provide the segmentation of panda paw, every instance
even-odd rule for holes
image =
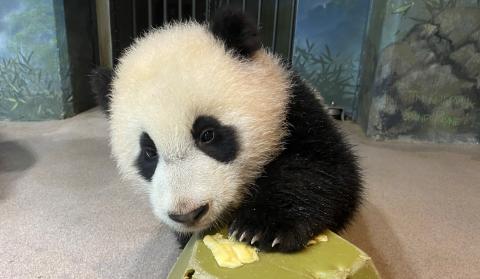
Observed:
[[[240,214],[232,223],[229,228],[229,235],[239,241],[244,242],[259,248],[260,250],[265,251],[294,252],[304,248],[313,235],[311,232],[310,226],[305,222],[265,219],[263,220],[254,214],[250,215],[244,215]]]

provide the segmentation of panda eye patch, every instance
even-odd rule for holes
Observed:
[[[151,181],[157,165],[158,161],[158,152],[155,144],[148,134],[144,132],[140,138],[140,153],[137,158],[136,163],[136,167],[138,168],[139,174],[147,180]]]
[[[153,141],[147,133],[143,133],[140,143],[142,152],[146,161],[149,161],[156,160],[158,156],[157,150],[155,145]]]
[[[155,148],[149,147],[145,147],[145,149],[143,151],[145,159],[146,160],[153,160],[157,159],[158,154]]]
[[[216,160],[225,163],[235,160],[238,150],[238,142],[235,127],[224,125],[214,117],[210,116],[200,116],[194,121],[191,133],[197,148],[207,155]]]

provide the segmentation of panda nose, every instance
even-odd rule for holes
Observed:
[[[183,223],[192,224],[197,221],[203,216],[205,215],[209,208],[209,204],[206,204],[201,206],[196,209],[185,214],[179,214],[169,213],[168,216],[173,220],[179,223]]]

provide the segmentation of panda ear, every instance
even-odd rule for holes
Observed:
[[[97,103],[108,116],[109,113],[110,102],[111,92],[112,72],[113,72],[110,68],[99,67],[91,71],[90,78],[90,83],[92,91],[96,97]]]
[[[261,48],[261,43],[255,23],[242,12],[226,9],[217,13],[211,26],[211,30],[214,35],[225,42],[226,47],[245,58],[250,58],[257,50]]]

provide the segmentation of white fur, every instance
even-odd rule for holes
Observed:
[[[192,22],[184,24],[170,25],[162,29],[154,30],[139,39],[125,52],[118,65],[113,83],[111,110],[111,142],[113,154],[124,177],[139,182],[148,189],[153,210],[158,217],[178,231],[191,231],[203,229],[216,222],[220,214],[226,209],[235,207],[241,199],[246,187],[256,178],[266,163],[279,153],[285,133],[285,121],[289,87],[288,73],[282,68],[277,59],[263,50],[258,50],[252,60],[243,61],[226,51],[223,43],[212,35],[206,26]],[[194,121],[199,115],[214,116],[223,124],[234,126],[239,137],[240,151],[236,159],[227,164],[216,161],[196,148],[190,132]],[[139,140],[142,132],[147,132],[156,144],[160,159],[151,183],[147,183],[138,173],[134,163],[140,151]],[[186,227],[170,220],[167,212],[186,213],[208,202],[211,208],[196,226]]]

